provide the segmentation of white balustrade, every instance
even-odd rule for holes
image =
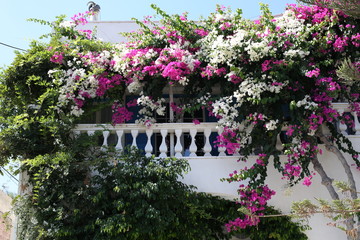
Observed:
[[[103,137],[102,146],[104,147],[113,145],[117,150],[123,150],[126,145],[138,147],[140,143],[147,156],[155,155],[161,157],[167,157],[174,156],[178,158],[183,157],[192,157],[211,156],[214,145],[213,141],[216,140],[210,138],[211,133],[218,133],[217,123],[203,123],[196,125],[192,123],[159,123],[148,127],[137,124],[123,124],[114,126],[109,124],[108,125],[90,124],[79,124],[74,130],[75,134],[86,133],[89,135],[94,135],[96,131],[101,131]],[[139,140],[141,134],[147,135],[144,139]],[[223,148],[221,156],[226,156],[225,152],[225,148]],[[115,137],[110,139],[110,135]],[[184,149],[186,145],[188,149]],[[218,156],[217,152],[214,156]],[[199,142],[196,142],[197,137]]]
[[[91,136],[95,134],[95,131],[101,131],[103,138],[102,146],[114,145],[116,149],[123,150],[125,145],[130,145],[136,147],[141,146],[147,156],[155,155],[161,157],[167,157],[174,156],[178,158],[183,157],[212,157],[214,152],[217,152],[213,155],[220,157],[228,155],[225,147],[216,147],[215,140],[213,133],[221,134],[223,129],[217,126],[217,123],[203,123],[196,125],[192,123],[158,123],[148,127],[137,124],[106,125],[86,124],[79,124],[74,130],[74,135],[85,133]],[[352,134],[356,137],[360,136],[360,124],[358,116],[350,111],[349,105],[344,103],[333,103],[333,108],[337,110],[340,114],[347,113],[352,114],[354,121],[354,125]],[[338,130],[344,134],[349,135],[348,130],[348,126],[344,124],[338,123]],[[277,149],[282,150],[280,138],[278,135]],[[141,134],[146,135],[145,139],[140,137]],[[112,136],[117,136],[114,141]],[[240,155],[237,153],[232,156]]]

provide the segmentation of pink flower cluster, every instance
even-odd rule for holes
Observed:
[[[108,77],[106,73],[103,74],[97,78],[98,82],[98,88],[96,91],[97,96],[103,96],[107,90],[108,90],[116,86],[121,84],[122,80],[123,80],[121,75],[117,74],[112,76],[113,77]]]
[[[225,75],[227,71],[226,68],[222,67],[223,68],[218,68],[208,65],[206,67],[201,69],[201,77],[203,78],[207,78],[209,79],[214,76],[223,76]]]
[[[309,71],[304,75],[308,77],[310,78],[313,77],[318,77],[320,74],[320,70],[321,69],[317,68],[316,69]]]
[[[63,62],[63,57],[64,59],[63,54],[64,53],[55,52],[54,54],[50,59],[50,61],[55,63],[62,64]]]
[[[135,77],[140,80],[144,79],[145,75],[138,74],[140,73],[138,72],[147,74],[150,76],[159,75],[172,81],[177,82],[185,79],[189,75],[193,73],[200,65],[200,61],[194,58],[193,54],[187,50],[179,49],[181,48],[174,49],[166,48],[162,49],[148,48],[143,49],[133,49],[125,56],[124,60],[126,60],[132,68],[128,70],[126,78],[131,79]],[[153,61],[150,60],[148,56],[152,56]],[[183,61],[186,57],[190,61]],[[143,62],[148,61],[148,64],[144,65]]]
[[[119,105],[121,104],[115,103],[114,103],[112,107],[113,112],[112,119],[113,124],[121,124],[127,122],[125,121],[129,121],[132,119],[133,113],[129,111],[128,110],[126,107]]]
[[[309,118],[308,119],[309,125],[310,125],[309,129],[312,130],[316,130],[324,123],[324,119],[321,115],[311,114]]]
[[[302,178],[301,174],[303,173],[302,163],[306,162],[306,159],[310,159],[314,157],[318,154],[322,154],[322,151],[318,147],[313,145],[309,142],[303,140],[300,144],[296,146],[297,145],[293,144],[294,146],[290,147],[287,152],[287,163],[285,163],[283,173],[283,179],[286,179],[292,181],[295,179]],[[308,183],[309,178],[306,182]]]
[[[320,23],[326,21],[332,21],[330,20],[334,17],[333,14],[333,10],[325,8],[318,6],[298,6],[294,4],[288,4],[289,8],[293,10],[296,14],[297,18],[307,20],[314,24],[315,23]]]
[[[241,140],[237,135],[236,131],[231,129],[227,127],[225,127],[222,133],[223,134],[221,134],[217,136],[217,140],[213,143],[215,143],[217,147],[225,147],[228,154],[233,154],[239,151],[241,146],[240,142]]]
[[[262,211],[264,211],[267,203],[276,192],[270,189],[269,189],[267,185],[259,186],[255,189],[253,189],[249,186],[240,185],[240,187],[238,191],[240,196],[240,200],[238,203],[243,206],[250,211],[251,215],[247,215],[243,218],[238,218],[226,224],[227,231],[235,231],[240,228],[243,229],[249,226],[253,226],[257,225],[260,221],[258,217],[263,215]]]
[[[256,160],[256,164],[257,164],[264,167],[266,165],[265,162],[267,160],[266,155],[267,157],[267,154],[261,153],[259,155],[258,153],[258,158]]]
[[[258,124],[259,121],[264,121],[265,119],[264,120],[264,115],[260,113],[252,113],[247,117],[247,121],[248,120],[254,125]]]
[[[87,11],[84,13],[79,13],[75,15],[72,17],[71,18],[76,25],[84,25],[88,23],[87,17],[91,14],[89,13],[91,12]]]

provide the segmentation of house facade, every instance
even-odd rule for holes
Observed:
[[[131,145],[143,149],[148,156],[155,155],[159,157],[167,157],[172,156],[180,158],[185,158],[190,162],[191,170],[184,178],[182,182],[196,186],[198,191],[205,192],[231,199],[237,198],[237,191],[239,183],[226,183],[219,180],[225,178],[234,170],[252,166],[256,160],[256,156],[250,157],[249,162],[238,162],[240,154],[228,154],[224,148],[215,146],[214,142],[217,135],[224,130],[217,126],[216,120],[209,118],[205,111],[199,113],[197,118],[200,122],[194,123],[187,119],[186,115],[177,116],[171,109],[168,103],[165,116],[157,118],[157,123],[147,126],[136,124],[134,119],[125,123],[114,126],[109,124],[111,111],[98,112],[89,121],[78,125],[74,131],[78,133],[86,133],[90,135],[97,131],[102,131],[102,146],[114,145],[117,149],[123,149],[125,145]],[[281,180],[281,175],[274,169],[269,169],[267,185],[278,193],[269,203],[285,213],[290,213],[290,207],[292,202],[306,199],[313,200],[321,198],[326,199],[330,198],[326,189],[321,183],[320,176],[315,175],[311,187],[299,184],[290,188],[285,180]],[[90,29],[96,26],[98,38],[104,41],[116,43],[126,40],[117,33],[137,30],[135,22],[90,22],[83,28]],[[331,240],[347,239],[342,231],[326,224],[331,221],[319,214],[309,219],[309,224],[312,229],[307,232],[309,239],[314,240],[326,239]],[[350,111],[348,104],[334,103],[333,107],[340,113],[348,112],[354,119],[354,127],[350,130],[345,124],[337,123],[338,130],[345,134],[352,143],[356,151],[360,151],[360,126],[359,117]],[[332,179],[347,181],[346,176],[342,171],[342,167],[335,155],[320,145],[324,153],[318,157]],[[167,102],[176,102],[177,96],[181,95],[181,89],[174,87],[168,87],[163,95]],[[360,171],[354,171],[355,182],[360,182]],[[278,136],[278,146],[281,150],[281,137]],[[283,155],[281,160],[285,161],[287,156]]]

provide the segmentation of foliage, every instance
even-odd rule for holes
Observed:
[[[9,159],[26,158],[31,158],[40,154],[44,154],[59,150],[64,141],[66,142],[70,131],[73,125],[73,118],[64,115],[56,110],[56,107],[59,96],[59,89],[62,83],[55,81],[48,75],[48,71],[57,66],[57,64],[49,60],[58,52],[89,51],[109,48],[108,44],[98,41],[86,39],[83,35],[70,30],[66,28],[55,27],[50,44],[44,44],[35,41],[31,43],[30,48],[26,53],[18,53],[11,66],[1,72],[0,79],[1,83],[0,87],[1,101],[0,125],[2,130],[0,133],[0,162],[3,166]],[[65,39],[70,33],[77,39],[67,43]],[[62,22],[64,18],[60,18],[53,24],[58,24]]]
[[[310,185],[314,174],[310,170],[310,165],[330,182],[316,156],[321,153],[318,140],[333,142],[332,147],[350,154],[355,164],[360,165],[358,153],[353,148],[350,141],[334,127],[339,121],[353,128],[354,122],[351,117],[336,110],[332,103],[338,101],[348,102],[355,115],[360,115],[360,81],[345,81],[335,74],[341,59],[346,58],[354,65],[358,67],[360,39],[359,21],[340,12],[317,6],[310,7],[290,5],[281,17],[274,18],[267,7],[262,5],[263,16],[254,22],[242,18],[240,9],[235,12],[219,7],[216,12],[200,23],[188,20],[186,14],[170,16],[153,6],[162,19],[158,24],[147,19],[143,22],[138,21],[141,27],[138,32],[128,34],[129,43],[111,45],[96,41],[90,31],[78,31],[76,26],[87,22],[82,14],[78,15],[69,22],[60,18],[53,24],[54,30],[49,45],[34,43],[27,53],[19,54],[12,66],[1,74],[0,104],[4,111],[0,113],[0,147],[1,165],[11,158],[24,160],[29,159],[57,163],[62,158],[70,157],[65,150],[69,145],[69,135],[74,123],[101,107],[113,106],[113,124],[121,124],[136,118],[136,122],[151,126],[156,120],[154,115],[165,115],[166,103],[162,96],[170,88],[179,88],[183,96],[178,101],[169,104],[178,119],[185,113],[192,113],[203,108],[218,119],[219,126],[225,130],[217,139],[217,147],[225,147],[228,154],[240,152],[244,161],[255,152],[258,157],[255,164],[251,168],[237,170],[229,176],[228,181],[244,181],[249,184],[239,189],[241,205],[248,206],[251,214],[263,215],[267,202],[274,192],[265,185],[268,167],[270,163],[293,185],[302,181],[304,185]],[[233,220],[233,229],[240,229],[254,222]],[[282,150],[275,147],[279,134],[283,139]],[[330,136],[323,136],[322,128],[329,129]],[[129,102],[124,101],[130,94],[137,100]],[[279,161],[282,154],[288,156],[285,162]],[[141,110],[131,113],[132,107]]]
[[[349,81],[347,84],[351,85],[355,83],[357,82],[355,81],[360,81],[360,79],[359,66],[357,66],[350,61],[348,60],[344,60],[339,67],[337,71],[337,75],[341,78],[347,81]]]
[[[316,199],[317,205],[311,201],[306,199],[301,201],[292,203],[292,212],[296,217],[301,218],[307,218],[317,213],[321,213],[332,221],[330,224],[341,229],[342,230],[347,231],[347,235],[349,235],[353,239],[357,239],[357,229],[352,229],[348,231],[344,226],[344,220],[350,219],[354,217],[359,219],[360,207],[360,199],[352,199],[350,196],[350,192],[354,190],[346,183],[337,181],[333,183],[345,196],[344,198],[336,200],[329,201],[322,199]]]
[[[292,222],[292,219],[288,216],[281,215],[281,213],[275,209],[271,207],[267,207],[265,213],[266,216],[274,216],[279,215],[276,217],[266,217],[262,218],[258,225],[255,227],[248,227],[240,231],[251,239],[268,240],[274,239],[275,240],[287,240],[292,239],[305,240],[309,238],[304,234],[303,230],[309,230],[309,227],[299,222]]]
[[[193,187],[183,184],[179,180],[183,173],[189,169],[187,161],[176,159],[159,159],[145,157],[138,149],[128,149],[124,152],[118,152],[114,150],[105,151],[96,147],[90,148],[86,140],[67,151],[45,156],[39,156],[35,159],[27,161],[33,187],[33,194],[21,197],[17,201],[15,209],[20,217],[19,239],[192,239],[229,239],[230,234],[225,233],[223,226],[229,220],[237,215],[236,203],[203,193],[196,193]],[[58,164],[48,164],[50,157]],[[296,227],[294,234],[303,234]],[[88,137],[80,136],[82,140]],[[283,231],[289,229],[280,227]]]

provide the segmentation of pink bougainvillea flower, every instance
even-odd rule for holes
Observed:
[[[63,58],[63,53],[55,52],[54,54],[50,59],[50,61],[55,63],[62,64],[63,60],[64,56]]]
[[[196,125],[200,124],[200,121],[197,119],[193,119],[193,121],[192,122]]]
[[[303,185],[308,186],[310,186],[312,183],[311,179],[313,178],[310,176],[309,177],[305,177],[303,181]]]

